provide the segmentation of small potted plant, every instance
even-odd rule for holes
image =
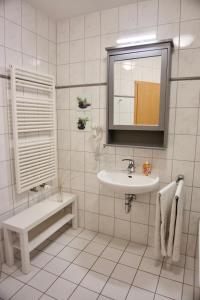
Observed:
[[[89,121],[88,117],[84,118],[79,118],[77,123],[78,127],[78,129],[83,130],[85,129],[87,121]]]
[[[77,97],[78,104],[79,108],[84,109],[88,107],[89,106],[91,106],[90,102],[89,104],[86,98],[82,99],[81,97]]]

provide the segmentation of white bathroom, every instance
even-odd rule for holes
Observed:
[[[192,0],[0,0],[0,300],[160,300],[200,300],[200,295],[200,135],[200,0]]]

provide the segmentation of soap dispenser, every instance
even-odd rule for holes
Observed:
[[[151,163],[150,163],[147,161],[145,161],[143,165],[143,173],[145,176],[149,176],[151,174],[151,170],[152,168]]]

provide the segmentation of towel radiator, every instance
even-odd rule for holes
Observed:
[[[11,90],[12,110],[13,132],[15,167],[16,183],[17,192],[21,193],[57,177],[57,163],[56,140],[56,119],[55,96],[55,84],[53,76],[42,74],[21,69],[11,66]]]

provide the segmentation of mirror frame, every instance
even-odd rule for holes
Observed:
[[[165,40],[163,41],[159,41],[152,43],[143,44],[127,46],[113,47],[106,48],[107,52],[107,56],[108,90],[108,103],[107,120],[107,124],[108,130],[131,130],[154,131],[163,131],[168,124],[169,106],[169,79],[171,67],[171,47],[173,47],[173,40]],[[116,61],[120,61],[140,58],[149,57],[154,57],[157,56],[161,56],[161,68],[160,91],[160,108],[159,125],[114,125],[114,85],[114,64]]]

